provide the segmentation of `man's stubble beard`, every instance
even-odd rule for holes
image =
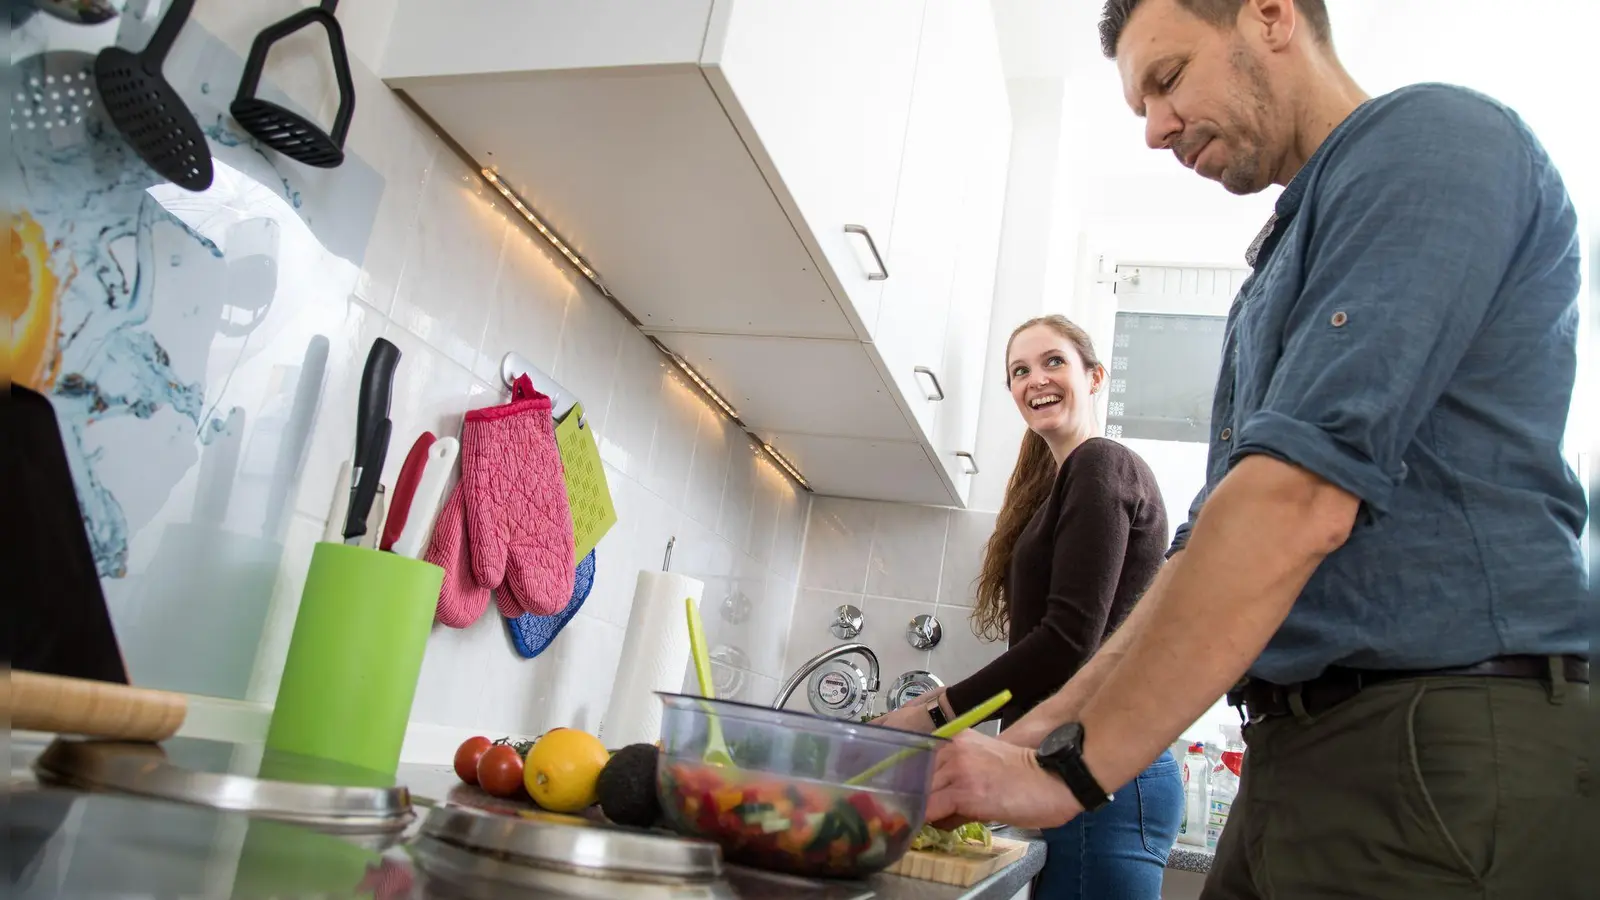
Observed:
[[[1236,44],[1230,54],[1230,65],[1240,76],[1232,85],[1229,129],[1239,142],[1236,148],[1237,155],[1229,161],[1218,179],[1226,190],[1237,195],[1246,195],[1258,192],[1266,186],[1261,179],[1263,165],[1262,156],[1264,139],[1263,128],[1271,113],[1272,99],[1265,69],[1246,47]]]

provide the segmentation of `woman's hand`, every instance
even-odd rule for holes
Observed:
[[[945,688],[939,687],[924,693],[899,709],[873,720],[871,724],[885,726],[929,735],[936,729],[929,708],[936,704],[940,706],[946,721],[952,720],[955,716],[945,696]]]
[[[869,724],[929,735],[935,728],[926,704],[905,705],[873,720]]]

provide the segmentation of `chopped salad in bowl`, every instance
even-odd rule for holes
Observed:
[[[717,841],[728,861],[791,874],[828,877],[861,877],[894,864],[910,847],[924,822],[936,748],[943,742],[930,736],[734,702],[661,694],[665,707],[662,728],[662,753],[657,775],[657,792],[668,823],[681,834]],[[713,721],[719,724],[733,765],[717,765],[706,756]],[[909,750],[913,752],[857,785],[844,782],[896,754]]]

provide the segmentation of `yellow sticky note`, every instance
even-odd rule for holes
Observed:
[[[587,426],[581,404],[576,404],[556,426],[556,435],[572,517],[575,542],[574,566],[591,552],[617,519],[615,509],[593,432]]]

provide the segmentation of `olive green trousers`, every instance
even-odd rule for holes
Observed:
[[[1245,729],[1247,749],[1240,789],[1222,836],[1201,900],[1265,900],[1483,898],[1514,900],[1573,900],[1600,897],[1600,841],[1600,805],[1589,764],[1596,740],[1586,684],[1490,677],[1429,677],[1382,683],[1316,716],[1283,716],[1260,720]]]

